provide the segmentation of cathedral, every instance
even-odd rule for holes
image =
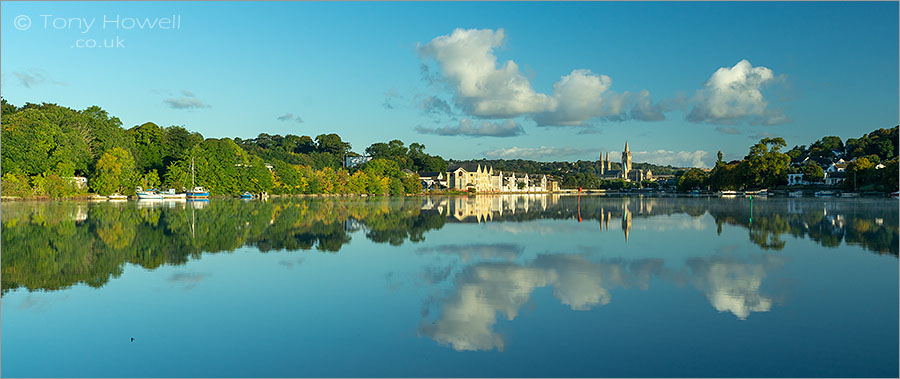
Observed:
[[[628,142],[626,140],[624,150],[621,156],[621,170],[615,170],[611,169],[613,168],[608,151],[604,157],[601,152],[601,160],[600,175],[601,179],[622,179],[626,181],[631,181],[640,182],[646,180],[653,180],[652,170],[642,170],[633,168],[632,159],[632,154],[629,148]]]

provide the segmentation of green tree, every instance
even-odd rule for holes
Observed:
[[[803,175],[803,180],[810,182],[822,182],[824,179],[824,170],[817,164],[811,163],[802,166],[801,171]]]
[[[759,188],[773,187],[777,185],[786,183],[790,157],[779,151],[786,145],[785,140],[779,137],[773,138],[764,138],[750,148],[750,153],[745,159],[744,165],[746,177],[745,183],[749,186]]]
[[[141,187],[145,189],[158,188],[161,184],[159,176],[155,169],[153,169],[141,176],[140,183]]]
[[[699,189],[706,186],[708,178],[708,174],[702,170],[695,168],[691,168],[678,177],[676,184],[677,189],[680,191],[685,191],[693,189]]]
[[[91,188],[97,193],[107,195],[116,192],[124,194],[133,194],[136,185],[137,173],[133,158],[127,150],[120,148],[113,148],[103,154],[97,163],[93,178],[90,181]]]

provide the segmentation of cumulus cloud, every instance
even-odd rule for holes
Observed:
[[[485,152],[484,155],[489,158],[506,159],[527,159],[538,160],[552,158],[558,158],[588,155],[592,155],[600,151],[595,148],[549,147],[545,145],[537,148],[532,148],[514,147],[497,149]]]
[[[775,76],[771,69],[761,66],[753,67],[749,61],[743,59],[731,68],[725,67],[719,68],[706,82],[703,89],[698,90],[693,100],[694,106],[685,118],[689,121],[716,124],[730,124],[740,121],[748,121],[753,124],[773,125],[787,121],[787,117],[777,110],[770,109],[768,104],[761,92],[762,88],[776,82],[779,78]]]
[[[582,125],[585,121],[598,117],[604,117],[623,118],[623,108],[625,101],[625,96],[608,91],[612,81],[608,76],[595,74],[589,70],[576,69],[553,84],[552,106],[546,111],[536,114],[534,118],[538,125]]]
[[[665,112],[669,111],[667,104],[661,103],[653,103],[649,91],[643,90],[634,96],[634,104],[630,111],[630,118],[643,121],[661,121],[665,119],[664,111]]]
[[[527,78],[520,72],[517,64],[510,60],[499,65],[493,51],[504,42],[505,36],[503,29],[495,31],[487,29],[463,29],[457,28],[449,35],[438,36],[426,44],[419,44],[418,51],[423,57],[432,58],[438,63],[442,76],[454,89],[457,105],[469,115],[487,118],[509,118],[545,110],[553,107],[553,101],[549,96],[536,92]]]
[[[646,121],[663,121],[666,108],[662,103],[653,104],[648,91],[617,93],[610,90],[612,79],[608,76],[595,73],[587,69],[575,69],[554,83],[552,94],[548,95],[535,91],[529,80],[514,61],[499,62],[494,50],[504,43],[505,35],[503,30],[455,29],[451,34],[437,37],[426,44],[418,46],[419,54],[426,59],[432,59],[437,62],[438,72],[434,72],[423,64],[421,69],[422,79],[430,84],[441,81],[451,88],[455,96],[455,104],[467,115],[484,118],[510,118],[529,115],[539,126],[581,126],[591,119],[600,118],[616,121],[631,119]]]
[[[285,114],[277,117],[277,120],[282,121],[294,121],[298,123],[303,123],[304,121],[299,115],[295,115],[291,113],[287,113]]]
[[[459,136],[484,137],[512,137],[525,134],[524,129],[518,124],[512,120],[506,120],[502,122],[481,121],[477,122],[464,118],[456,125],[452,125],[436,128],[428,128],[419,126],[414,129],[421,134],[430,134],[446,136]]]
[[[661,165],[670,165],[678,167],[706,167],[709,165],[706,160],[710,153],[700,150],[691,152],[687,151],[678,151],[678,152],[660,149],[655,151],[647,151],[633,152],[633,160],[637,162],[646,162]]]

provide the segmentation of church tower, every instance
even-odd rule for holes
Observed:
[[[628,141],[626,140],[624,153],[623,151],[622,156],[622,177],[627,180],[629,171],[632,169],[632,154],[629,149]]]
[[[606,167],[606,163],[604,160],[604,156],[602,152],[600,154],[600,177],[602,177],[605,175]]]

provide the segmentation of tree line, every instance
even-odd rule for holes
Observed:
[[[692,189],[731,190],[774,188],[788,184],[788,174],[802,174],[802,178],[808,182],[824,184],[825,172],[823,166],[827,168],[831,163],[844,159],[847,163],[841,188],[848,190],[897,191],[898,185],[898,126],[888,129],[878,129],[859,138],[850,138],[844,143],[838,136],[826,136],[810,145],[796,146],[785,152],[786,142],[781,137],[764,138],[749,148],[748,154],[741,160],[724,162],[720,150],[714,168],[709,172],[694,168],[681,173],[677,179],[677,188],[683,191]]]
[[[442,157],[425,153],[425,146],[416,142],[406,147],[401,140],[373,144],[365,151],[375,158],[360,167],[347,169],[343,167],[344,156],[354,156],[350,144],[334,133],[308,136],[260,134],[254,139],[206,138],[181,126],[162,127],[150,122],[125,129],[118,118],[95,106],[80,111],[52,104],[27,104],[19,108],[2,99],[2,160],[0,166],[4,196],[61,198],[86,194],[88,190],[103,195],[115,193],[134,194],[136,187],[190,189],[192,182],[216,195],[235,195],[246,191],[279,194],[347,194],[400,195],[421,192],[419,177],[410,171],[444,171],[448,165]],[[78,188],[72,177],[88,177],[88,188]]]

